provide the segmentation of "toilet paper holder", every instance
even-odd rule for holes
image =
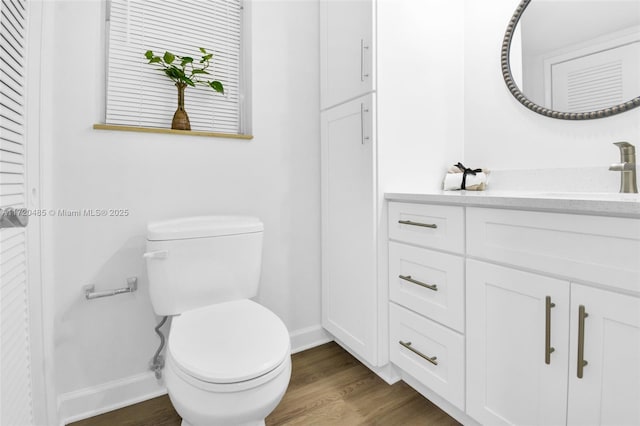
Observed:
[[[135,292],[138,288],[138,277],[128,277],[127,280],[127,287],[121,288],[102,291],[95,291],[95,285],[91,284],[83,286],[82,289],[86,299],[89,300],[121,294]]]

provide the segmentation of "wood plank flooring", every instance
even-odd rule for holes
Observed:
[[[336,344],[332,342],[327,344],[293,355],[292,377],[287,392],[279,406],[266,420],[267,426],[286,425],[334,425],[339,426],[376,425],[423,425],[452,426],[458,423],[403,382],[390,386]],[[181,420],[173,408],[167,396],[164,396],[70,424],[74,426],[179,426]]]

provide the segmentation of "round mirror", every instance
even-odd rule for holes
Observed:
[[[554,118],[574,120],[601,118],[620,113],[640,106],[640,0],[523,0],[516,10],[507,28],[502,47],[502,71],[507,87],[520,103],[537,113]]]

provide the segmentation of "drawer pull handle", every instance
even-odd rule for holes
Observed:
[[[401,224],[415,226],[420,227],[433,228],[437,228],[437,224],[427,224],[418,222],[414,222],[409,220],[399,220],[398,223]]]
[[[423,287],[434,291],[438,291],[438,289],[436,284],[430,285],[414,279],[409,275],[407,276],[399,275],[400,280],[401,279],[409,282]]]
[[[436,356],[430,357],[422,353],[411,346],[411,342],[407,342],[399,341],[399,344],[411,351],[422,358],[434,365],[438,365],[437,358]]]
[[[556,307],[555,303],[551,303],[551,297],[546,295],[545,319],[545,363],[550,364],[551,359],[551,355],[555,350],[555,348],[551,346],[551,308]]]
[[[588,363],[584,358],[584,348],[585,326],[585,320],[588,316],[588,313],[585,312],[585,305],[579,305],[578,320],[578,332],[577,365],[577,378],[583,378],[583,369]]]

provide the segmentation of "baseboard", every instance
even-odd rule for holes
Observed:
[[[321,325],[317,325],[290,332],[291,346],[291,354],[306,350],[334,340],[332,336],[323,329]]]
[[[65,425],[69,423],[91,417],[166,394],[166,389],[163,382],[157,380],[153,372],[146,372],[121,379],[63,394],[58,397],[58,416],[60,420],[60,425]]]
[[[417,391],[427,399],[444,411],[463,425],[468,426],[480,426],[480,424],[460,409],[449,402],[411,376],[403,372],[402,375],[402,380]]]
[[[166,394],[166,389],[161,381],[157,380],[153,372],[146,372],[140,374],[63,394],[58,397],[58,412],[61,426],[76,421],[88,418]],[[319,325],[298,330],[290,334],[293,354],[334,340],[334,338]],[[402,373],[402,379],[419,392],[461,423],[468,425],[478,425],[474,420],[410,376]],[[352,354],[388,383],[392,384],[400,379],[398,372],[390,363],[382,367],[373,367],[356,355]],[[335,341],[350,352],[340,341]]]
[[[84,419],[140,402],[165,394],[166,390],[163,383],[156,380],[153,372],[146,372],[140,374],[63,394],[58,397],[58,417],[62,426],[72,422]],[[297,330],[290,333],[292,353],[300,352],[331,341],[333,337],[326,332],[320,325]]]
[[[371,364],[365,360],[338,339],[335,339],[335,342],[360,362],[377,375],[382,379],[388,384],[391,385],[401,380],[400,372],[393,364],[389,363],[382,366],[375,366]]]

